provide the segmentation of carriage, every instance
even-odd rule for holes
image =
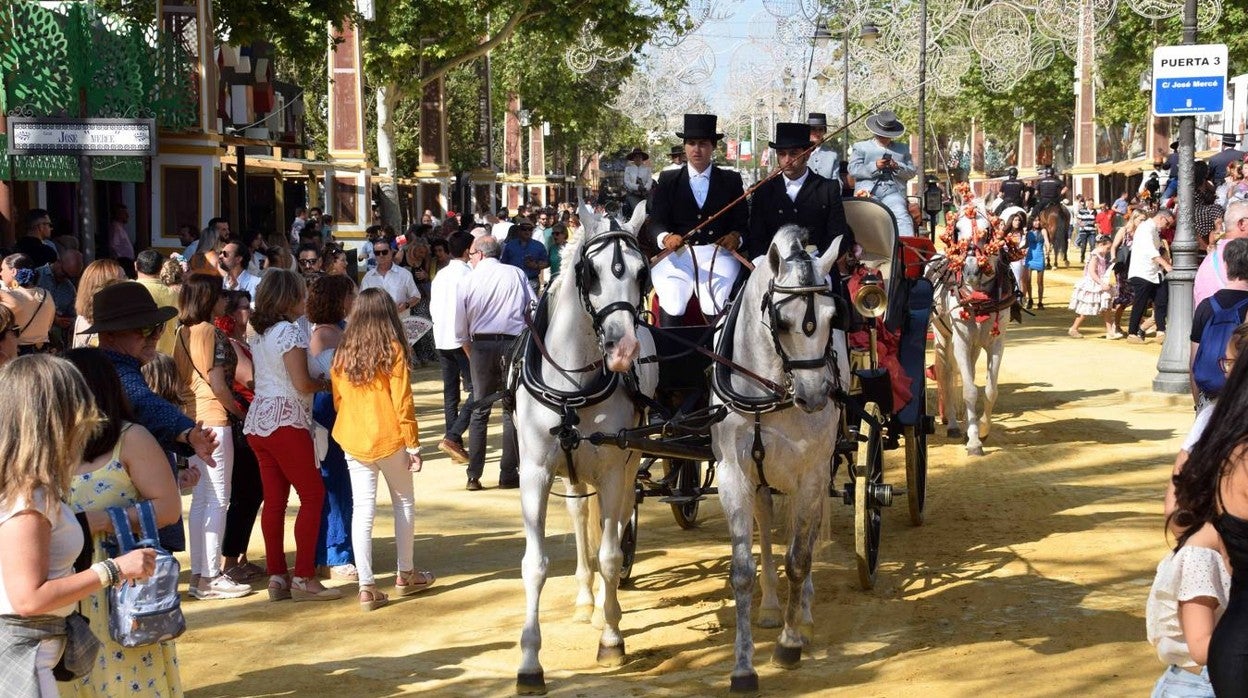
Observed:
[[[905,492],[911,525],[923,524],[927,474],[927,438],[935,429],[927,408],[926,349],[933,302],[933,286],[920,272],[932,244],[925,238],[899,238],[893,213],[874,198],[848,198],[844,201],[847,222],[862,250],[853,301],[856,331],[849,334],[851,378],[832,468],[829,496],[853,507],[857,571],[863,589],[873,588],[879,557],[883,508]],[[638,541],[640,505],[648,498],[668,503],[679,528],[696,527],[702,499],[717,492],[709,428],[726,414],[726,407],[709,404],[711,367],[718,359],[713,350],[714,326],[655,328],[654,335],[659,364],[660,386],[649,424],[614,434],[594,433],[587,438],[594,444],[609,443],[642,454],[634,486],[634,508],[621,536],[624,563],[620,582],[629,581]],[[905,488],[896,488],[885,479],[884,451],[900,448],[905,454]],[[910,397],[903,405],[894,400],[893,382],[906,383]],[[881,364],[885,355],[892,370]]]

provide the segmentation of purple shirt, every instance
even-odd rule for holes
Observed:
[[[1225,267],[1222,257],[1225,246],[1229,240],[1224,238],[1217,242],[1214,250],[1208,253],[1199,267],[1194,280],[1193,289],[1193,308],[1199,306],[1202,301],[1224,287],[1227,282]]]

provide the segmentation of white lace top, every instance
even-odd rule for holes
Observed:
[[[1165,664],[1186,667],[1198,666],[1191,656],[1180,624],[1178,607],[1180,601],[1187,601],[1200,597],[1210,597],[1216,599],[1219,605],[1215,612],[1215,619],[1220,618],[1226,607],[1231,581],[1230,575],[1219,552],[1208,548],[1189,545],[1167,555],[1159,564],[1146,606],[1146,624],[1148,641],[1156,648],[1160,660]]]
[[[268,437],[280,427],[289,426],[311,429],[311,394],[301,393],[294,387],[283,360],[284,355],[294,348],[308,349],[309,341],[307,334],[296,324],[283,321],[271,327],[263,334],[249,339],[254,367],[255,397],[248,411],[244,426],[244,434]]]

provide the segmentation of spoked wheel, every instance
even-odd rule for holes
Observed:
[[[905,427],[903,433],[905,445],[907,493],[910,521],[913,526],[919,526],[924,523],[928,457],[928,435],[934,428],[934,423],[927,410],[928,405],[926,389],[923,390],[924,402],[914,425]]]
[[[873,588],[877,569],[881,527],[881,497],[891,497],[889,489],[882,484],[883,475],[882,468],[883,447],[881,429],[884,419],[877,404],[872,401],[865,406],[859,432],[859,441],[854,471],[854,498],[855,548],[858,574],[861,586],[865,591]]]
[[[667,468],[676,470],[676,477],[672,492],[675,497],[690,498],[685,501],[670,503],[674,518],[679,527],[683,529],[690,529],[696,527],[699,511],[702,468],[700,461],[669,459]]]
[[[626,521],[622,531],[620,542],[623,559],[619,580],[620,586],[627,586],[631,581],[631,574],[636,554],[637,536],[639,528],[639,498],[634,503],[631,517]]]

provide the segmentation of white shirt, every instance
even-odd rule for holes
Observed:
[[[639,192],[644,193],[649,187],[651,183],[652,171],[651,167],[647,165],[636,165],[631,163],[624,168],[623,182],[625,189],[630,192],[637,193]]]
[[[297,347],[307,350],[309,346],[308,334],[298,325],[287,321],[282,321],[249,340],[254,368],[255,394],[244,424],[244,434],[267,437],[284,425],[311,430],[311,394],[300,393],[294,386],[284,362],[284,354]]]
[[[1155,222],[1151,219],[1145,221],[1138,226],[1132,237],[1131,256],[1128,272],[1128,278],[1139,278],[1155,283],[1160,283],[1162,268],[1154,259],[1161,256],[1159,249],[1160,243],[1160,238]]]
[[[519,335],[525,328],[524,318],[529,306],[534,299],[533,291],[523,271],[519,268],[503,264],[496,258],[483,258],[469,274],[464,276],[458,284],[458,293],[460,304],[455,330],[456,340],[461,346],[469,344],[473,335],[484,334]]]
[[[1177,551],[1169,553],[1159,564],[1146,606],[1146,630],[1148,640],[1156,649],[1159,658],[1164,664],[1191,667],[1199,666],[1191,657],[1180,623],[1178,612],[1179,602],[1201,597],[1210,597],[1217,600],[1219,606],[1215,611],[1215,623],[1226,609],[1231,579],[1220,553],[1212,549],[1186,545]]]
[[[501,220],[492,226],[490,234],[501,242],[506,239],[513,224],[509,221],[505,220]]]
[[[45,563],[47,567],[46,580],[60,579],[74,574],[73,564],[82,549],[84,539],[82,531],[71,508],[63,502],[55,500],[48,505],[46,491],[38,487],[30,500],[15,501],[10,507],[0,511],[0,524],[5,523],[19,513],[30,510],[38,512],[51,523],[51,535]],[[10,615],[16,613],[2,582],[0,582],[0,614]],[[48,614],[65,617],[78,608],[77,601],[51,610]],[[82,481],[82,476],[73,477],[74,485]]]
[[[447,266],[437,272],[431,284],[430,312],[433,325],[433,332],[435,347],[440,350],[459,350],[463,344],[458,341],[456,330],[460,308],[458,290],[461,280],[472,274],[472,268],[464,261],[457,259],[451,259]]]
[[[366,273],[361,283],[361,290],[372,288],[381,288],[389,294],[396,304],[408,303],[413,304],[421,299],[421,295],[409,270],[393,265],[390,270],[383,275],[378,269],[371,270]]]
[[[705,170],[700,173],[695,171],[692,165],[688,163],[687,168],[690,185],[692,191],[696,202],[699,208],[704,207],[709,187],[709,179],[711,168],[709,164]]]
[[[801,176],[795,180],[790,180],[787,176],[782,174],[784,180],[786,193],[791,201],[795,201],[799,192],[810,174],[810,170],[808,167]]]
[[[239,275],[236,282],[228,275],[224,276],[223,287],[226,290],[240,290],[247,291],[251,297],[252,306],[254,307],[256,296],[256,290],[260,283],[261,278],[244,269]]]

